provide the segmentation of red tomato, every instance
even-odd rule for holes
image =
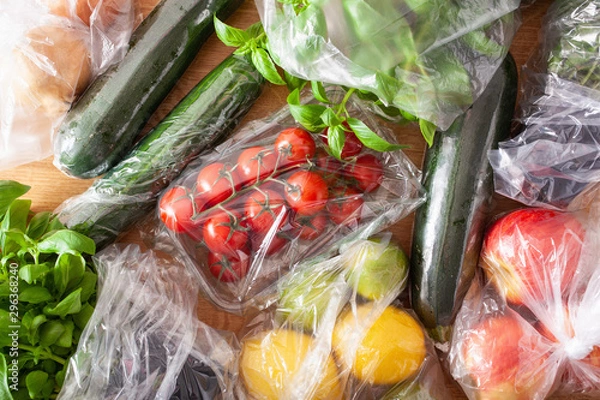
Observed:
[[[326,208],[332,221],[337,224],[354,225],[359,221],[361,209],[364,203],[363,194],[354,187],[340,186],[335,188],[331,191],[330,198],[326,206]]]
[[[344,121],[345,139],[341,154],[341,159],[348,159],[359,154],[363,150],[363,145],[362,143],[351,129],[348,124]],[[328,145],[328,128],[326,128],[321,136],[325,144]]]
[[[316,167],[315,171],[317,171],[325,181],[328,186],[336,185],[343,176],[341,172],[343,168],[343,163],[337,159],[333,156],[329,155],[324,149],[320,148],[317,151],[315,163]]]
[[[257,252],[261,251],[261,249],[266,247],[265,254],[267,256],[273,255],[283,248],[288,242],[286,238],[276,233],[268,238],[267,239],[266,234],[258,233],[252,233],[251,236],[251,244],[253,252]]]
[[[196,187],[199,194],[205,201],[209,205],[214,205],[226,199],[232,195],[234,191],[240,189],[240,181],[238,175],[229,163],[223,163],[215,162],[204,167],[197,176]]]
[[[211,274],[216,278],[223,282],[234,282],[238,281],[246,275],[250,264],[250,258],[248,254],[241,252],[235,255],[226,256],[221,254],[209,252],[207,260]]]
[[[280,132],[275,142],[275,149],[279,158],[279,165],[284,166],[292,165],[306,162],[314,156],[316,151],[316,146],[312,135],[306,130],[299,128],[287,128]]]
[[[292,221],[292,225],[295,229],[295,233],[297,237],[303,240],[313,240],[319,237],[323,233],[327,226],[329,220],[325,214],[318,214],[311,217],[305,217],[299,216]]]
[[[277,229],[285,223],[288,211],[283,198],[278,192],[270,189],[260,189],[251,193],[246,201],[244,210],[247,224],[254,232],[264,234],[280,219]]]
[[[182,233],[187,231],[193,227],[192,218],[194,214],[194,207],[192,197],[186,188],[182,186],[176,186],[167,190],[160,199],[159,206],[159,212],[161,220],[169,230],[178,233]]]
[[[320,175],[311,171],[301,170],[292,174],[286,181],[285,196],[288,203],[297,214],[304,215],[313,215],[324,208],[328,198],[328,188],[326,183]]]
[[[241,221],[239,213],[232,211],[216,210],[207,219],[203,228],[203,238],[204,242],[210,251],[228,256],[234,256],[240,251],[246,251],[248,246],[248,233],[240,224]]]
[[[241,152],[238,158],[237,165],[237,173],[243,186],[251,185],[267,177],[272,174],[276,167],[277,159],[277,155],[273,150],[258,146],[249,148]]]
[[[383,179],[383,167],[381,161],[375,156],[371,154],[364,154],[359,156],[358,156],[354,162],[348,163],[344,169],[344,174],[353,178],[356,182],[358,188],[367,193],[377,189],[380,185]]]

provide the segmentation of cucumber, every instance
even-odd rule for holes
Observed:
[[[131,148],[135,139],[151,116],[195,57],[199,49],[213,32],[213,17],[215,13],[221,18],[225,18],[237,8],[242,0],[163,0],[133,34],[126,54],[122,60],[96,79],[78,100],[67,114],[56,135],[54,145],[55,165],[67,175],[80,178],[92,178],[102,174],[121,160]]]
[[[101,178],[96,180],[85,193],[66,201],[59,209],[59,219],[67,226],[92,238],[100,248],[114,241],[118,235],[152,210],[161,191],[180,174],[183,168],[203,151],[208,150],[220,143],[230,134],[260,95],[264,79],[245,56],[231,55],[206,76],[163,120],[138,143],[124,159]]]
[[[431,147],[426,150],[423,169],[423,184],[428,196],[427,202],[416,211],[414,223],[410,273],[410,294],[412,307],[434,339],[441,342],[447,341],[451,332],[451,326],[475,271],[483,238],[483,232],[490,213],[493,194],[492,170],[487,157],[488,151],[497,146],[498,141],[508,138],[515,107],[517,90],[517,72],[514,60],[509,54],[479,99],[444,132],[438,132]]]

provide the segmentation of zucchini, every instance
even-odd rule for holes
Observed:
[[[151,116],[195,57],[199,49],[214,30],[213,17],[215,13],[221,18],[225,18],[237,8],[242,0],[163,0],[133,34],[127,52],[122,61],[97,78],[78,100],[67,114],[56,135],[54,147],[55,165],[67,175],[82,178],[91,178],[102,174],[121,160],[131,148],[135,139]]]
[[[203,151],[214,147],[230,134],[260,95],[264,80],[247,58],[243,56],[231,55],[206,76],[163,120],[138,143],[124,159],[101,178],[96,180],[86,192],[66,202],[59,210],[59,219],[71,229],[90,236],[100,248],[112,242],[121,233],[152,210],[161,191],[177,177],[185,166]]]
[[[414,223],[410,273],[410,294],[412,307],[434,339],[442,342],[448,340],[453,321],[473,277],[478,260],[486,223],[490,213],[493,194],[492,170],[487,157],[488,151],[497,146],[498,142],[509,136],[511,122],[515,107],[517,90],[517,71],[513,57],[509,53],[486,89],[469,110],[455,121],[447,131],[437,133],[432,146],[426,150],[423,169],[423,185],[428,195],[428,201],[416,211]]]

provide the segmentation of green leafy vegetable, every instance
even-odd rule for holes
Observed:
[[[27,192],[28,187],[13,181],[0,181],[0,278],[0,361],[0,399],[46,399],[55,398],[61,388],[69,356],[75,352],[81,331],[91,316],[95,305],[97,275],[83,256],[95,254],[95,243],[85,236],[67,229],[49,212],[33,213],[30,208],[32,202],[18,198]]]

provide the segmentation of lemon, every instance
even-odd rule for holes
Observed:
[[[382,385],[391,385],[405,380],[420,370],[426,355],[425,337],[421,327],[415,319],[406,312],[392,306],[386,307],[380,316],[372,324],[367,325],[374,307],[372,302],[358,306],[355,313],[350,310],[340,316],[334,329],[332,340],[334,350],[339,359],[346,369],[350,369],[353,375],[360,380],[371,384]]]
[[[275,400],[290,399],[298,400],[303,399],[326,400],[340,399],[343,395],[336,365],[328,349],[322,354],[312,351],[314,340],[311,336],[296,331],[285,329],[275,329],[262,332],[243,341],[240,362],[240,373],[248,393],[255,399]],[[302,368],[304,373],[301,377],[295,376]]]

